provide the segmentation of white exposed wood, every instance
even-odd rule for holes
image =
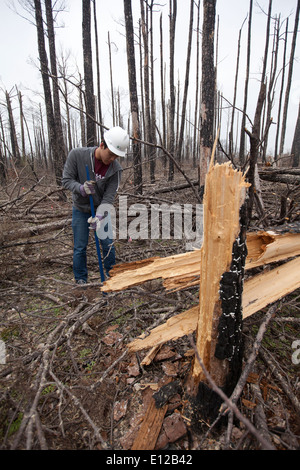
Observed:
[[[247,318],[272,303],[282,298],[300,287],[300,257],[297,258],[271,270],[255,276],[244,282],[243,299],[243,319]],[[169,319],[163,324],[153,329],[149,335],[143,335],[126,345],[131,352],[150,348],[154,345],[158,346],[166,342],[191,334],[195,331],[197,322],[199,305]]]

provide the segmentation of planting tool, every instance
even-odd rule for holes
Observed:
[[[95,239],[97,252],[98,258],[99,268],[101,280],[102,284],[105,280],[102,262],[100,247],[99,240],[96,231],[95,232]],[[90,205],[91,210],[91,214],[94,219],[95,216],[95,212],[93,199],[92,195],[89,195]],[[86,169],[87,179],[89,182],[90,178],[88,165],[86,165]]]

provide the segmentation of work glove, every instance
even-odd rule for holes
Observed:
[[[98,231],[100,230],[101,222],[105,217],[106,216],[101,215],[97,215],[94,217],[90,217],[88,220],[89,225],[90,223],[90,230],[94,230]]]
[[[80,186],[80,192],[83,197],[86,197],[90,195],[95,194],[95,181],[88,180],[90,181],[86,181],[83,185]]]

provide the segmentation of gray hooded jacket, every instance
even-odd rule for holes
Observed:
[[[62,184],[64,188],[72,191],[72,196],[73,206],[83,212],[90,213],[90,204],[89,197],[83,197],[80,191],[80,187],[87,179],[86,166],[88,164],[90,179],[96,181],[96,177],[94,171],[94,153],[97,147],[87,147],[85,148],[76,148],[70,151],[63,170]],[[121,180],[122,168],[118,160],[111,163],[104,178],[98,180],[95,186],[96,192],[93,196],[94,205],[97,210],[97,214],[101,213],[100,206],[103,204],[108,204],[112,205]]]

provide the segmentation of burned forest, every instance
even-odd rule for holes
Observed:
[[[139,455],[137,451],[151,451],[153,456],[174,455],[184,465],[205,450],[299,450],[300,442],[300,156],[299,96],[295,97],[300,0],[290,0],[289,14],[274,0],[244,2],[242,23],[236,24],[230,95],[222,90],[223,10],[216,0],[185,1],[185,13],[177,0],[165,2],[117,0],[118,10],[91,0],[74,1],[69,11],[64,1],[20,0],[9,5],[14,15],[34,29],[39,90],[32,94],[20,85],[0,86],[0,264],[0,449],[5,450],[99,450],[101,462],[110,457]],[[106,131],[115,125],[127,130],[130,141],[125,157],[117,158],[123,170],[112,208],[113,234],[117,262],[104,280],[96,231],[91,229],[87,248],[88,280],[85,285],[75,283],[73,269],[72,192],[62,186],[63,169],[71,149],[98,147]],[[72,55],[58,50],[62,24],[70,18],[75,4],[79,4],[81,62],[72,65]],[[253,68],[258,52],[255,47],[258,20],[264,23],[258,70]],[[117,58],[124,60],[121,71],[117,72]],[[112,24],[105,22],[106,14],[111,15]]]

